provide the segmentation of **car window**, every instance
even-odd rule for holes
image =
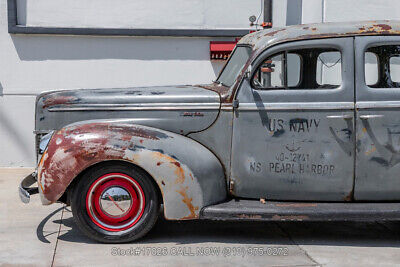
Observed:
[[[370,86],[375,85],[378,81],[379,68],[378,63],[378,58],[376,54],[371,52],[366,52],[365,55],[365,81],[368,86]]]
[[[252,83],[255,89],[262,89],[266,90],[270,89],[330,89],[340,87],[342,80],[342,61],[340,51],[333,49],[312,48],[312,49],[289,50],[278,53],[266,58],[258,67],[252,79]]]
[[[399,55],[395,55],[397,56],[390,57],[390,62],[389,60],[390,68],[390,76],[392,81],[396,83],[399,83],[400,81],[400,59]]]
[[[249,58],[251,54],[252,50],[250,47],[244,46],[238,46],[233,52],[229,60],[220,74],[217,80],[217,82],[219,82],[228,87],[232,86],[240,72]]]
[[[317,59],[316,76],[317,83],[321,87],[328,85],[332,85],[332,87],[336,87],[340,86],[341,82],[341,64],[339,64],[341,60],[341,56],[340,52],[336,51],[326,52],[320,53]]]
[[[400,88],[400,45],[382,45],[368,48],[365,53],[365,79],[366,85],[372,88]]]

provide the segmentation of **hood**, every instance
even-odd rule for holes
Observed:
[[[39,132],[59,129],[66,125],[76,122],[90,120],[117,120],[154,127],[182,134],[204,130],[214,122],[218,114],[220,106],[220,97],[218,93],[196,86],[167,86],[161,87],[122,88],[110,89],[85,89],[52,91],[43,93],[36,98],[36,112],[35,129]]]

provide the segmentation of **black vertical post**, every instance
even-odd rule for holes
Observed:
[[[273,5],[272,1],[274,0],[264,0],[264,11],[263,9],[264,17],[264,21],[262,25],[265,28],[271,28],[272,26],[272,3]]]

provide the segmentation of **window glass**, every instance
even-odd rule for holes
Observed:
[[[396,83],[399,83],[400,81],[400,58],[399,56],[395,56],[390,58],[390,76],[392,81]]]
[[[382,45],[368,48],[365,54],[365,77],[366,85],[372,88],[400,88],[400,45]]]
[[[257,72],[254,78],[254,83],[257,87],[262,88],[276,89],[295,86],[299,83],[300,79],[301,65],[301,60],[299,55],[291,53],[280,53],[273,56],[264,61]]]
[[[329,49],[314,48],[310,49],[305,49],[285,51],[266,58],[263,62],[257,69],[252,80],[253,86],[257,89],[324,89],[337,88],[341,83],[342,66],[341,53],[334,49]]]
[[[291,87],[297,86],[300,82],[301,72],[301,59],[299,55],[298,54],[288,53],[287,56],[287,72],[288,86]]]
[[[337,51],[330,52],[326,52],[320,53],[317,60],[316,79],[319,86],[322,87],[332,88],[340,86],[341,82],[341,53]]]
[[[228,87],[232,86],[240,72],[249,58],[251,54],[252,49],[249,47],[245,47],[237,46],[230,58],[217,80],[219,82]]]
[[[283,74],[282,70],[283,64],[283,54],[278,54],[264,61],[256,75],[257,77],[257,82],[258,86],[262,87],[275,88],[282,88],[284,85]]]
[[[376,54],[371,52],[366,52],[365,55],[365,80],[367,85],[375,85],[378,81],[378,75],[379,71],[378,64],[378,58]]]

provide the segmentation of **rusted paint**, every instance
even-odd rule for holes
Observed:
[[[54,134],[43,157],[38,166],[38,178],[42,193],[47,202],[51,203],[56,201],[63,193],[72,180],[83,170],[99,162],[107,160],[127,160],[140,166],[139,162],[149,162],[149,157],[142,158],[142,153],[137,152],[143,150],[142,145],[135,137],[143,138],[152,142],[158,142],[163,138],[174,138],[161,132],[154,131],[145,127],[121,124],[112,124],[104,122],[100,123],[92,123],[73,125],[62,129]],[[162,195],[164,196],[166,192],[176,191],[182,198],[183,205],[187,207],[187,212],[182,211],[183,214],[190,214],[181,219],[191,219],[198,218],[199,214],[199,206],[193,203],[194,176],[190,171],[185,171],[186,166],[183,166],[175,157],[164,154],[159,150],[152,151],[146,150],[149,155],[155,159],[152,164],[156,168],[165,168],[160,172],[165,176],[166,168],[170,168],[169,177],[169,181],[163,180],[158,180]],[[199,204],[197,196],[195,202]],[[185,182],[189,180],[193,182]]]
[[[78,98],[74,96],[56,95],[58,96],[53,96],[45,97],[43,103],[43,108],[47,108],[53,106],[59,105],[72,104],[78,100]]]
[[[180,165],[175,164],[178,162],[174,162],[171,164],[174,164],[176,166],[175,173],[177,177],[175,181],[175,184],[183,184],[185,180],[185,175],[184,171],[180,166]]]
[[[154,156],[156,159],[157,160],[163,159],[170,163],[175,169],[174,171],[176,176],[175,182],[173,183],[178,184],[183,184],[185,180],[185,173],[179,162],[178,162],[173,158],[158,152],[154,154]],[[157,162],[157,166],[159,166],[163,163],[160,161],[159,161]]]
[[[272,218],[272,220],[289,221],[299,221],[308,220],[310,219],[309,216],[303,215],[274,215]]]
[[[284,28],[280,29],[271,31],[268,31],[263,35],[268,37],[272,37],[274,36],[280,32],[287,30]]]
[[[298,208],[309,207],[315,207],[318,205],[315,203],[282,203],[284,204],[280,203],[282,204],[276,204],[277,207],[294,207]]]
[[[199,209],[200,208],[196,206],[193,206],[192,201],[193,199],[188,197],[187,192],[188,188],[187,186],[185,187],[181,187],[181,189],[176,191],[183,197],[183,200],[182,200],[187,206],[190,212],[190,215],[180,218],[183,220],[195,219],[198,218],[198,214],[197,216],[196,214]]]
[[[350,191],[348,195],[345,196],[343,200],[346,202],[351,202],[353,200],[353,196],[354,194],[353,190],[351,191]]]
[[[195,85],[197,86],[206,89],[216,92],[220,95],[221,101],[221,102],[225,103],[229,102],[230,90],[230,88],[223,85],[218,84],[216,83],[212,83],[214,84],[199,85]]]

